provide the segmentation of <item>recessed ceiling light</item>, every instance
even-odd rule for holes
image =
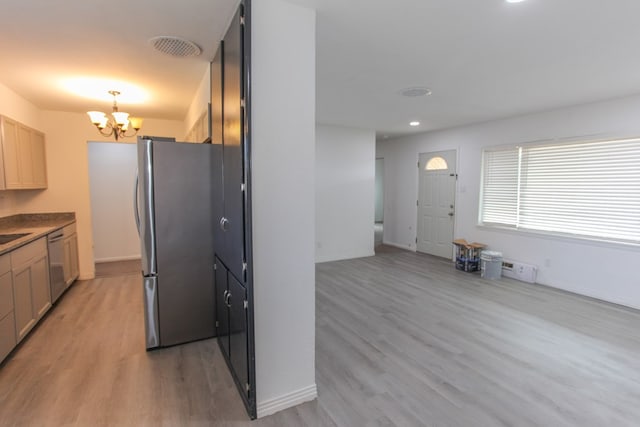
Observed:
[[[517,3],[525,1],[526,0],[506,0],[507,3]]]
[[[411,87],[400,90],[399,92],[402,96],[409,97],[413,97],[428,96],[432,94],[432,90],[426,87]]]
[[[411,121],[409,124],[410,126],[415,127],[420,125],[420,122],[418,121]]]

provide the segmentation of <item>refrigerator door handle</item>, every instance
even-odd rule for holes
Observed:
[[[157,273],[156,244],[154,209],[155,204],[154,198],[153,157],[153,140],[139,140],[138,145],[138,175],[139,183],[138,188],[139,204],[138,208],[140,224],[140,234],[142,266],[143,274],[148,275],[152,275]]]
[[[140,236],[140,219],[138,201],[138,194],[139,188],[138,190],[139,182],[139,173],[137,168],[136,171],[134,185],[133,197],[134,215],[138,236]]]

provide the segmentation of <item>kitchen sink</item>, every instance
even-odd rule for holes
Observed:
[[[0,245],[3,245],[28,235],[29,233],[24,233],[20,234],[0,234]]]

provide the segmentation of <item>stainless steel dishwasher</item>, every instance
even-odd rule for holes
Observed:
[[[65,290],[67,286],[64,277],[64,270],[63,266],[64,262],[64,251],[63,244],[64,234],[62,228],[48,235],[48,253],[49,259],[50,281],[52,303],[56,302],[59,297]]]

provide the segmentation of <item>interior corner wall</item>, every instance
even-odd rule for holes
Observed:
[[[1,83],[0,84],[0,114],[4,115],[33,128],[39,129],[41,124],[41,111],[32,104]]]
[[[315,200],[314,181],[315,153],[315,11],[281,0],[256,0],[251,3],[251,121],[251,168],[253,261],[257,415],[261,417],[315,398],[317,394],[315,380],[315,265],[314,260]]]
[[[411,248],[416,237],[415,230],[417,215],[415,204],[418,180],[416,164],[418,153],[451,149],[458,149],[458,179],[457,183],[455,236],[488,244],[490,249],[501,251],[505,258],[533,264],[538,267],[538,283],[611,302],[640,309],[640,289],[636,265],[640,252],[640,248],[611,243],[602,243],[528,233],[498,230],[478,226],[478,215],[482,148],[490,146],[579,137],[586,139],[604,139],[612,137],[640,137],[640,96],[583,105],[490,122],[377,142],[377,156],[385,158],[385,211],[384,241],[392,244]]]
[[[375,131],[324,125],[317,125],[316,130],[316,188],[316,244],[315,261],[321,262],[369,256],[374,256],[374,235],[375,179]]]
[[[94,277],[94,261],[88,163],[88,141],[109,141],[114,139],[102,137],[88,119],[85,113],[78,113],[51,111],[42,111],[40,125],[36,128],[45,133],[46,158],[48,182],[48,188],[44,190],[15,191],[17,199],[17,210],[21,213],[56,212],[76,212],[79,251],[80,279],[89,279]],[[145,119],[142,132],[154,135],[180,137],[184,124],[180,121]],[[121,143],[133,143],[137,138],[124,138]]]

